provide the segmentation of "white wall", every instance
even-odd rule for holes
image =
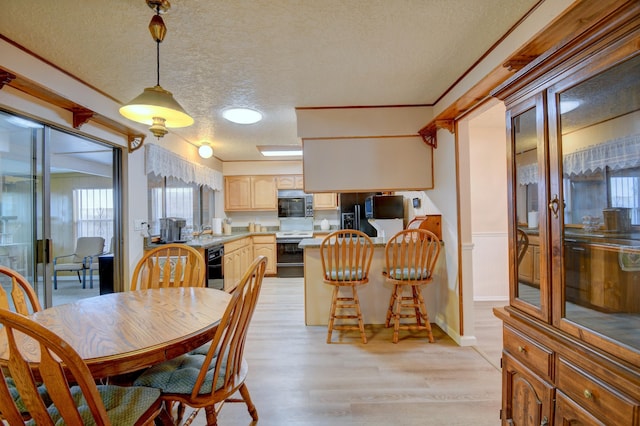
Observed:
[[[505,109],[502,102],[490,109],[469,120],[469,146],[471,225],[473,248],[473,300],[508,300],[508,234],[507,211],[507,182],[506,157],[507,147],[505,127]]]

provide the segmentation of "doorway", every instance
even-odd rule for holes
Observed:
[[[16,115],[0,111],[0,264],[16,270],[32,284],[43,306],[48,307],[100,294],[99,263],[98,255],[117,252],[118,228],[120,209],[116,209],[119,190],[114,183],[118,181],[121,150],[101,142],[83,137]],[[92,258],[60,257],[74,254],[80,237],[99,237],[104,242]],[[59,264],[64,262],[70,265],[68,269],[56,271],[57,289],[53,287],[54,261]]]

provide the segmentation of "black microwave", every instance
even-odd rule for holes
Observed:
[[[365,218],[386,219],[404,218],[404,203],[403,196],[399,195],[375,195],[365,198]]]
[[[313,217],[314,213],[313,210],[313,195],[306,194],[300,191],[284,191],[282,190],[278,192],[278,218],[299,217]]]

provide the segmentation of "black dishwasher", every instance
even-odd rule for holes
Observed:
[[[223,277],[223,268],[224,246],[222,244],[213,246],[206,249],[207,273],[207,285],[209,288],[224,289]]]

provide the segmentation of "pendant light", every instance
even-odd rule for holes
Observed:
[[[176,128],[190,126],[194,121],[174,98],[171,92],[164,89],[160,86],[160,45],[166,34],[166,27],[160,13],[166,13],[170,7],[169,0],[146,0],[147,5],[156,11],[149,25],[149,31],[156,44],[157,84],[153,87],[147,87],[141,94],[119,109],[120,114],[133,121],[150,125],[150,131],[159,139],[169,132],[166,128]]]

